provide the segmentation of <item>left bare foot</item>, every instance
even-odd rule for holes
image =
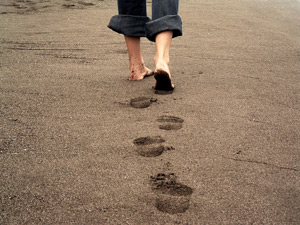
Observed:
[[[134,81],[142,80],[143,79],[150,76],[154,75],[154,72],[146,67],[145,67],[143,71],[141,71],[131,70],[130,77],[129,75],[129,80]]]

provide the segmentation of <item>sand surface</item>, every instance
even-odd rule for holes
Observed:
[[[181,0],[180,11],[183,21],[184,36],[173,40],[171,54],[171,71],[176,87],[172,95],[156,95],[151,87],[155,84],[153,77],[137,82],[129,82],[128,58],[123,38],[106,27],[111,16],[117,13],[116,2],[109,0],[0,0],[0,75],[1,101],[0,116],[1,132],[0,155],[0,224],[216,224],[300,224],[300,146],[299,142],[300,112],[300,2],[292,0],[227,0]],[[143,39],[143,54],[147,66],[153,69],[154,44]],[[180,187],[168,192],[166,188],[173,184],[175,177]],[[166,185],[162,192],[155,189],[151,180],[155,180],[155,185]],[[140,109],[138,102],[130,100],[138,98],[143,101]],[[141,151],[149,151],[141,156]]]

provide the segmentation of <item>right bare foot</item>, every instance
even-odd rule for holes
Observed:
[[[156,79],[156,83],[153,89],[165,91],[170,91],[174,89],[176,87],[172,84],[171,77],[169,67],[167,62],[161,61],[158,60],[157,62],[155,59],[156,70],[155,68],[154,77]]]

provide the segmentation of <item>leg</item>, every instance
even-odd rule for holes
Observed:
[[[146,35],[149,40],[156,42],[156,54],[154,59],[155,65],[155,72],[154,76],[156,81],[155,89],[160,90],[173,90],[174,86],[171,81],[171,77],[169,67],[169,63],[170,59],[169,54],[172,38],[182,35],[182,22],[180,17],[178,14],[179,0],[152,0],[152,21],[146,23]]]
[[[179,0],[152,0],[152,20],[147,22],[145,27],[146,29],[146,37],[151,41],[155,42],[155,39],[156,35],[164,31],[173,31],[173,33],[172,37],[174,38],[178,36],[182,36],[182,23],[181,18],[178,14],[179,2]]]
[[[155,67],[155,74],[154,74],[156,81],[155,89],[160,90],[173,90],[174,86],[171,81],[171,77],[169,67],[169,63],[170,59],[169,54],[171,44],[173,33],[172,31],[164,31],[158,34],[157,34],[155,39],[156,45],[156,54],[154,59]]]
[[[165,31],[156,35],[156,54],[154,59],[155,65],[155,71],[159,70],[157,69],[162,69],[169,73],[170,73],[169,67],[169,63],[170,59],[169,54],[172,38],[173,32],[171,31]]]
[[[129,80],[141,80],[146,77],[149,76],[153,75],[153,71],[152,71],[145,67],[144,61],[142,55],[140,45],[140,37],[136,37],[128,36],[124,35],[126,44],[127,46],[129,58],[129,65],[130,73]]]
[[[146,0],[118,0],[118,8],[119,14],[112,17],[108,26],[112,30],[124,35],[128,51],[129,59],[129,65],[130,73],[129,80],[140,80],[147,76],[153,75],[153,71],[151,71],[145,67],[140,47],[140,37],[145,37],[145,24],[151,20],[147,17],[146,6]]]

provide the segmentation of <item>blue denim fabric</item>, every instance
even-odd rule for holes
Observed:
[[[154,41],[157,34],[163,31],[167,31],[168,30],[173,31],[173,38],[177,37],[182,35],[182,22],[180,17],[178,14],[179,0],[152,0],[152,21],[147,15],[146,4],[146,0],[118,0],[118,7],[119,15],[114,15],[111,19],[108,26],[111,29],[117,32],[128,36],[143,37],[147,37],[150,41]]]

